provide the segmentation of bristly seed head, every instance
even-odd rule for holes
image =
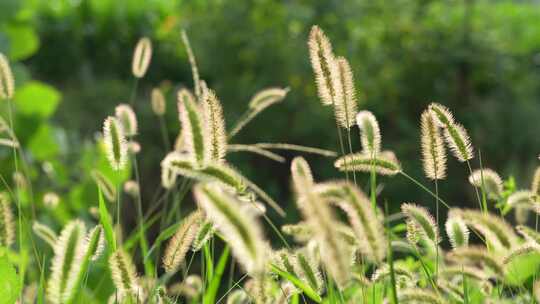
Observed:
[[[135,113],[131,107],[127,104],[119,104],[115,109],[115,115],[122,125],[126,136],[133,136],[137,135],[138,126],[136,117]]]
[[[372,157],[363,153],[349,154],[338,158],[333,165],[341,171],[359,171],[369,173],[373,170],[376,174],[392,176],[401,172],[401,167],[394,153],[390,151],[383,151],[377,157]]]
[[[465,222],[459,217],[449,217],[446,222],[445,226],[446,232],[450,242],[453,249],[463,246],[468,246],[469,240],[469,230]]]
[[[14,243],[15,239],[16,230],[15,229],[15,223],[13,219],[13,215],[10,204],[11,205],[8,193],[2,191],[0,194],[0,246],[9,247]]]
[[[140,299],[143,297],[143,290],[139,283],[135,266],[132,261],[130,256],[122,249],[119,249],[110,256],[109,261],[109,266],[114,284],[117,289],[117,296],[121,299],[134,297]]]
[[[163,259],[163,266],[167,273],[170,273],[177,270],[182,262],[184,261],[186,254],[190,248],[193,241],[200,227],[201,215],[202,215],[200,211],[195,211],[183,219],[181,226],[178,229],[167,245]]]
[[[436,123],[433,112],[428,109],[421,114],[421,142],[423,166],[426,176],[433,180],[444,179],[446,176],[446,154],[442,137],[440,133],[440,126]]]
[[[437,225],[432,215],[428,212],[426,208],[417,205],[413,203],[405,203],[401,205],[402,212],[407,216],[409,220],[413,221],[417,226],[421,232],[423,237],[424,237],[431,241],[435,246],[439,244],[441,239],[439,233]]]
[[[308,43],[312,68],[314,72],[319,96],[323,105],[333,105],[337,99],[340,99],[342,94],[341,89],[338,85],[337,89],[335,85],[340,82],[335,80],[339,80],[339,75],[332,48],[330,41],[324,33],[318,26],[314,25],[310,32]],[[339,89],[339,93],[334,90]]]
[[[338,69],[341,88],[343,95],[341,102],[336,102],[334,109],[337,121],[343,128],[348,129],[352,127],[355,123],[355,116],[357,112],[357,102],[354,81],[354,77],[350,66],[347,60],[343,57],[338,57],[336,61],[337,67]]]
[[[109,116],[104,122],[103,129],[103,136],[106,153],[106,155],[112,168],[117,171],[124,169],[127,162],[127,152],[128,148],[122,124],[118,120],[117,118]]]
[[[478,188],[482,188],[491,199],[495,200],[499,199],[502,195],[503,189],[503,183],[501,178],[494,170],[487,168],[482,169],[477,169],[472,172],[468,179],[469,179],[470,184]]]
[[[210,150],[206,153],[210,156],[211,161],[224,162],[227,149],[227,137],[225,127],[225,123],[222,106],[214,91],[204,87],[202,98],[202,109],[204,120],[205,131],[204,133],[208,138],[208,145],[205,147]]]
[[[8,60],[4,54],[0,53],[0,99],[12,99],[14,94],[15,86],[14,78]]]
[[[151,94],[151,106],[153,111],[155,115],[161,116],[165,114],[166,108],[166,100],[164,95],[160,89],[158,88],[153,88]]]
[[[360,136],[362,147],[362,153],[366,155],[371,157],[376,156],[380,153],[381,149],[381,134],[378,122],[375,116],[369,111],[360,111],[356,116],[356,121],[361,133]]]
[[[140,78],[144,77],[150,63],[152,55],[152,45],[150,39],[146,37],[142,37],[138,42],[135,48],[132,61],[132,72],[135,77]]]
[[[442,105],[435,103],[429,105],[428,109],[432,111],[434,117],[437,122],[444,130],[444,137],[455,157],[461,162],[465,162],[473,158],[473,148],[466,130],[464,127],[455,121],[453,116],[449,109]]]

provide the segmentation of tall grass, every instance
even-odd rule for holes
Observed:
[[[0,143],[12,149],[16,180],[14,187],[2,177],[7,192],[0,194],[0,246],[7,249],[9,261],[17,267],[24,288],[16,291],[21,303],[67,303],[278,303],[511,303],[539,301],[540,233],[530,224],[529,213],[539,214],[540,168],[536,171],[530,189],[517,189],[493,170],[483,166],[479,156],[479,167],[474,169],[472,139],[448,108],[438,103],[427,104],[420,115],[419,163],[430,185],[406,173],[393,150],[383,150],[382,133],[375,114],[368,109],[360,109],[352,70],[347,59],[335,54],[329,38],[320,27],[313,26],[308,38],[308,50],[319,98],[323,106],[332,107],[336,122],[337,152],[287,143],[237,143],[235,136],[267,108],[285,102],[290,88],[271,87],[254,94],[241,118],[227,130],[225,120],[226,104],[201,76],[186,31],[181,34],[192,70],[193,88],[184,87],[175,92],[180,128],[173,146],[163,117],[169,111],[167,96],[158,87],[152,90],[150,105],[158,118],[165,152],[160,167],[162,180],[152,199],[143,189],[145,180],[139,175],[137,157],[144,157],[144,142],[138,143],[138,86],[151,66],[152,42],[143,37],[135,47],[132,66],[134,81],[129,104],[119,104],[113,114],[104,119],[102,136],[97,140],[104,148],[105,168],[97,166],[85,174],[91,178],[96,195],[95,217],[86,216],[63,223],[27,216],[29,210],[42,213],[41,208],[58,208],[62,203],[56,193],[48,191],[43,206],[22,206],[19,197],[25,181],[31,181],[26,170],[19,171],[18,163],[24,152],[15,135],[10,109],[8,123],[1,124],[13,136]],[[324,158],[345,176],[343,180],[319,181],[305,158],[296,155],[290,165],[294,201],[302,218],[279,228],[270,218],[275,215],[283,217],[293,208],[275,200],[229,161],[229,153],[251,153],[283,163],[290,160],[278,153],[284,150]],[[458,209],[441,197],[439,181],[452,178],[447,169],[453,163],[446,155],[447,148],[458,162],[467,164],[470,183],[474,188],[480,209]],[[387,202],[377,183],[383,182],[390,188],[394,176],[404,176],[411,186],[419,187],[434,198],[433,202],[414,203],[402,202],[397,213],[388,214],[389,206],[397,207],[396,202]],[[15,87],[8,60],[0,55],[0,97],[11,104]],[[137,217],[135,231],[123,231],[122,211],[129,207],[130,199],[135,203]],[[25,268],[38,264],[39,276],[32,276]],[[358,138],[362,150],[353,152],[353,138]],[[441,206],[447,209],[448,217],[441,220]],[[518,225],[514,227],[508,217],[512,212]],[[148,230],[159,227],[158,235],[153,237]],[[196,204],[189,204],[190,191]]]

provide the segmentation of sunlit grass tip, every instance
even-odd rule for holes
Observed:
[[[311,62],[315,77],[319,97],[323,105],[333,105],[337,96],[341,99],[342,92],[341,88],[335,84],[339,84],[339,75],[332,48],[330,41],[320,27],[314,25],[311,29],[309,36],[308,44]],[[335,91],[339,88],[339,92]]]
[[[441,240],[436,222],[432,215],[428,211],[426,208],[417,205],[413,203],[402,203],[401,208],[402,212],[406,215],[408,219],[413,221],[417,226],[421,232],[423,236],[428,239],[436,245],[440,243]]]
[[[124,168],[127,162],[127,152],[128,148],[123,127],[117,118],[110,116],[105,119],[103,127],[103,137],[105,148],[106,155],[110,165],[115,171],[121,170]]]
[[[119,104],[115,109],[115,115],[122,125],[126,136],[130,136],[129,137],[137,135],[138,129],[138,125],[136,115],[132,107],[127,104]]]
[[[267,252],[267,246],[263,237],[263,233],[258,220],[249,213],[242,213],[241,208],[242,202],[225,190],[216,183],[197,184],[194,189],[195,198],[198,204],[205,212],[208,218],[215,223],[218,230],[228,241],[236,258],[249,274],[258,275],[264,271],[268,257]]]
[[[7,58],[4,54],[0,53],[0,99],[12,99],[14,94],[15,88],[15,83],[12,71],[9,63]]]
[[[152,44],[150,39],[146,37],[142,37],[138,42],[136,46],[133,54],[132,65],[132,71],[133,75],[137,78],[142,78],[146,73],[151,60],[152,54]]]
[[[356,122],[360,130],[360,136],[362,148],[362,153],[368,156],[372,157],[376,156],[380,153],[381,149],[381,134],[378,122],[375,116],[369,111],[363,111],[359,112],[356,116]]]
[[[140,300],[144,297],[143,291],[138,278],[135,266],[132,261],[131,257],[123,249],[119,249],[110,255],[109,260],[109,267],[114,285],[116,289],[114,296],[121,300],[130,299],[133,301],[136,299]]]
[[[500,198],[502,194],[503,190],[503,182],[501,178],[494,170],[487,168],[474,170],[468,177],[469,183],[478,188],[481,188],[485,191],[489,198],[496,200]]]
[[[337,57],[336,62],[341,86],[341,90],[343,93],[343,99],[335,103],[335,114],[337,121],[343,128],[348,129],[352,127],[355,123],[355,116],[357,112],[357,101],[353,73],[349,63],[344,57]]]
[[[207,149],[210,149],[207,153],[213,161],[224,162],[227,149],[227,136],[226,132],[222,106],[214,91],[209,89],[204,89],[202,94],[202,110],[204,118],[205,135],[209,137],[208,142]]]
[[[446,176],[446,153],[442,136],[441,135],[439,126],[436,122],[434,116],[431,112],[431,110],[425,110],[421,115],[421,142],[423,166],[425,174],[428,178],[433,180],[444,179]]]
[[[163,93],[158,87],[152,89],[151,94],[151,106],[153,113],[159,116],[163,116],[165,114],[166,110],[166,101],[165,97]]]
[[[372,157],[364,153],[348,154],[337,159],[333,165],[340,171],[358,171],[367,173],[374,172],[380,175],[384,175],[393,176],[402,171],[401,166],[395,155],[392,151],[384,151],[375,157]]]
[[[169,273],[177,270],[181,264],[185,259],[186,254],[191,247],[192,243],[196,236],[200,226],[201,216],[201,211],[195,211],[184,218],[181,225],[168,243],[162,260],[163,268]]]
[[[469,230],[467,226],[463,220],[459,217],[449,217],[445,224],[445,230],[451,245],[453,249],[463,246],[468,246],[469,240]]]
[[[16,232],[15,223],[13,213],[11,207],[11,201],[7,192],[1,192],[0,195],[0,246],[9,247],[13,244],[15,240]]]
[[[449,109],[442,105],[435,103],[430,104],[428,109],[432,111],[434,117],[438,123],[444,130],[444,137],[449,146],[452,153],[460,162],[465,162],[473,158],[473,148],[470,139],[466,130],[464,127],[455,121],[453,116]]]
[[[78,219],[70,222],[64,227],[53,248],[54,254],[51,264],[51,272],[48,283],[47,293],[47,297],[51,303],[58,304],[63,303],[73,290],[68,289],[70,274],[79,272],[81,260],[84,256],[86,229],[84,223]]]

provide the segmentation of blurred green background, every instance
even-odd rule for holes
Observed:
[[[515,176],[519,189],[528,187],[540,148],[540,7],[539,1],[423,0],[396,1],[368,0],[282,1],[276,0],[239,1],[211,0],[49,0],[0,0],[0,51],[8,55],[13,64],[17,82],[16,111],[16,129],[32,166],[36,192],[55,191],[61,194],[63,205],[55,216],[61,220],[95,203],[95,187],[89,177],[95,155],[95,137],[105,117],[113,112],[116,105],[129,99],[134,82],[131,72],[132,49],[141,36],[150,36],[154,45],[154,54],[149,71],[139,86],[136,105],[140,127],[138,140],[143,147],[139,157],[145,209],[159,183],[159,163],[166,153],[161,137],[157,117],[151,112],[149,96],[153,86],[168,88],[167,123],[170,139],[174,140],[179,129],[174,98],[176,87],[192,86],[191,74],[185,50],[180,39],[180,29],[187,29],[202,77],[216,91],[223,104],[228,127],[232,126],[246,108],[250,97],[261,89],[272,86],[290,87],[291,91],[283,103],[268,110],[234,138],[234,143],[283,142],[339,150],[332,110],[321,105],[317,97],[306,42],[310,27],[319,24],[332,40],[336,53],[349,59],[355,74],[360,109],[373,110],[381,125],[384,148],[395,150],[406,172],[425,182],[419,157],[419,115],[429,102],[436,101],[449,106],[469,131],[474,145],[482,154],[482,165],[495,169],[504,177]],[[235,153],[228,159],[290,210],[289,222],[297,216],[289,187],[289,167],[257,156]],[[442,197],[453,205],[476,207],[472,190],[466,183],[468,171],[461,163],[449,159],[449,179],[440,184]],[[433,200],[402,177],[378,179],[384,188],[380,198],[396,209],[402,201],[414,201],[433,207]],[[330,159],[307,155],[319,180],[339,177]],[[10,149],[1,148],[0,152],[2,172],[7,175],[12,169]],[[359,150],[358,129],[353,128],[353,146]],[[54,177],[41,169],[44,163],[55,168]],[[368,176],[359,174],[360,185],[367,186]],[[472,166],[480,167],[476,157]],[[285,153],[289,160],[295,154]]]

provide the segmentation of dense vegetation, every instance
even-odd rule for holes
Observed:
[[[8,0],[0,3],[0,96],[2,100],[0,166],[2,189],[0,200],[0,303],[92,303],[114,302],[182,303],[268,303],[305,302],[346,303],[412,302],[433,303],[532,302],[540,288],[535,279],[540,265],[540,235],[537,231],[540,170],[536,170],[538,145],[534,120],[538,113],[537,51],[540,47],[537,3],[465,1],[456,5],[438,1],[350,1],[346,8],[337,1],[296,3],[265,1],[255,4],[214,1],[123,3],[112,1],[50,2]],[[320,23],[328,33],[310,25]]]

